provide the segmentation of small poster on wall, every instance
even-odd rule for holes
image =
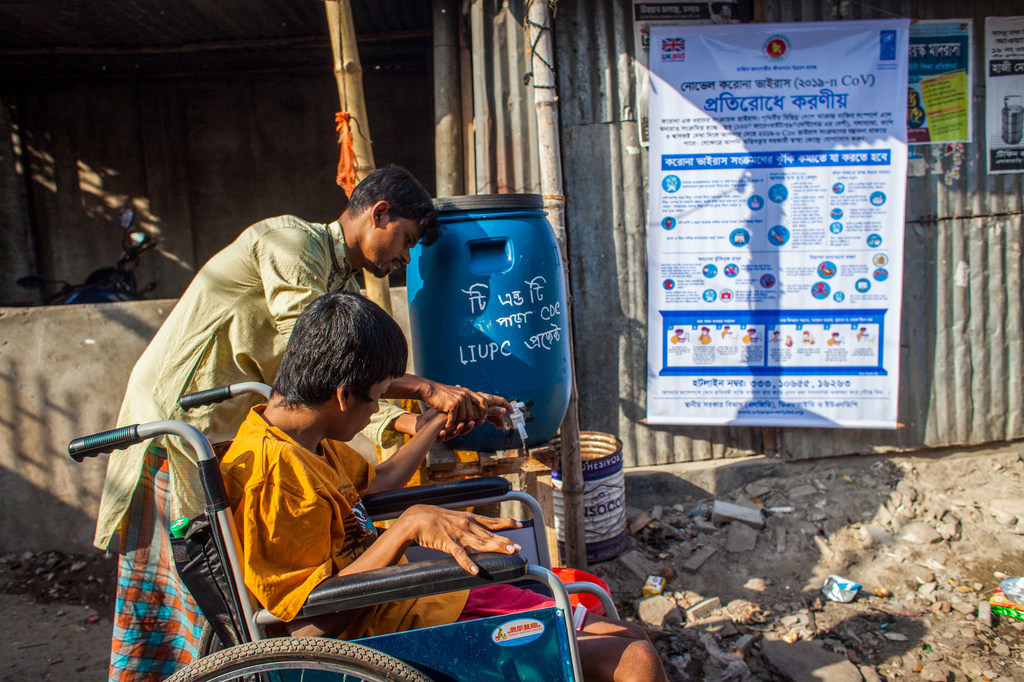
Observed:
[[[950,20],[920,21],[911,25],[910,33],[908,98],[907,109],[908,144],[967,142],[971,140],[972,122],[971,118],[972,67],[970,39],[973,25],[971,19],[954,19]]]
[[[988,172],[994,174],[1024,172],[1024,17],[987,17],[985,24],[985,60],[986,90],[985,137],[987,146]]]
[[[752,0],[681,1],[677,0],[632,0],[635,57],[634,61],[639,143],[645,147],[649,146],[648,113],[649,90],[648,86],[649,44],[651,27],[659,25],[718,24],[750,21],[752,14]]]

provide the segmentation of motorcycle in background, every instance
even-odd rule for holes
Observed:
[[[88,276],[83,284],[71,284],[62,280],[50,280],[38,274],[29,275],[19,278],[15,283],[20,287],[30,289],[40,289],[49,284],[61,286],[57,292],[46,298],[46,304],[51,305],[102,303],[139,300],[157,285],[154,281],[140,291],[138,287],[135,272],[140,254],[154,247],[157,241],[146,232],[140,228],[133,229],[135,213],[130,206],[121,213],[118,222],[123,233],[122,240],[123,251],[115,266],[107,266],[97,269]]]

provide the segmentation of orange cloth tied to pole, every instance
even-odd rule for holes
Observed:
[[[352,191],[358,182],[357,173],[357,163],[354,149],[350,124],[351,114],[346,111],[340,111],[335,114],[336,124],[336,129],[339,135],[340,153],[336,182],[345,191],[347,196],[351,196]]]

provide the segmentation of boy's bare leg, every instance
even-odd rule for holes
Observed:
[[[665,682],[667,678],[659,654],[641,626],[629,622],[613,620],[592,614],[588,614],[584,623],[583,631],[578,634],[578,641],[585,680],[606,680],[610,682]]]

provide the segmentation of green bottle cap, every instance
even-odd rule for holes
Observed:
[[[177,538],[184,537],[188,531],[191,521],[188,517],[180,517],[173,522],[170,527],[171,536]]]

